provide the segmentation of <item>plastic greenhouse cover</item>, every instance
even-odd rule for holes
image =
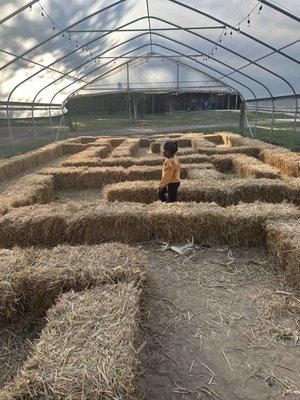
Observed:
[[[275,9],[257,0],[163,0],[71,0],[67,3],[59,0],[41,0],[37,1],[21,0],[0,0],[0,101],[52,103],[61,103],[75,93],[103,92],[128,89],[127,68],[130,76],[129,86],[131,90],[203,90],[238,91],[246,100],[260,98],[282,96],[292,96],[299,92],[299,26],[300,2],[296,0],[270,0],[266,2],[281,9]]]

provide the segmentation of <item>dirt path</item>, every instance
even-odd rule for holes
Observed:
[[[146,307],[141,343],[141,370],[140,385],[141,399],[150,400],[234,399],[255,400],[299,399],[299,396],[290,395],[286,391],[294,389],[300,390],[300,350],[298,341],[300,308],[299,298],[275,292],[286,289],[282,278],[272,269],[265,255],[256,251],[235,251],[229,252],[224,249],[199,249],[189,258],[182,256],[176,258],[175,252],[161,252],[158,246],[148,246],[147,251],[151,265],[149,280],[150,292]]]

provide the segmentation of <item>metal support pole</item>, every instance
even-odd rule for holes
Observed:
[[[255,118],[255,122],[254,137],[258,136],[257,135],[257,131],[258,117],[258,100],[256,100],[256,107]]]
[[[127,92],[128,104],[129,122],[131,126],[132,124],[131,105],[130,92],[130,85],[129,62],[126,63],[127,73]]]
[[[54,129],[52,117],[51,112],[51,105],[49,105],[49,119],[51,127],[51,137],[52,141],[55,140],[54,137]]]
[[[67,133],[65,128],[66,128],[65,112],[64,111],[64,104],[63,102],[62,109],[62,120],[65,131],[63,132],[65,132],[64,136],[65,140],[67,137]]]
[[[11,145],[12,155],[16,154],[15,153],[15,148],[13,139],[13,135],[12,131],[10,118],[9,113],[9,107],[7,103],[6,112],[7,117],[9,132],[10,133]]]
[[[34,105],[32,105],[31,113],[32,117],[32,121],[34,136],[35,140],[37,139],[37,135],[35,122],[34,111]]]
[[[177,59],[177,87],[176,85],[177,89],[177,94],[179,90],[179,62]]]
[[[273,142],[272,141],[272,137],[274,129],[275,121],[275,101],[273,96],[272,98],[272,113],[271,128],[269,138],[269,143]]]
[[[228,110],[230,110],[230,94],[228,94]]]
[[[295,97],[295,110],[294,123],[293,132],[291,132],[290,149],[292,150],[293,148],[295,135],[296,133],[296,129],[298,114],[298,100],[296,95]]]
[[[239,132],[243,137],[245,126],[245,102],[243,101],[241,102],[240,115]]]
[[[156,113],[155,112],[155,96],[156,95],[152,94],[152,114]]]
[[[235,103],[235,110],[239,109],[238,108],[238,94],[236,94]]]

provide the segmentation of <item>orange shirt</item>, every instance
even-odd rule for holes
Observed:
[[[164,187],[170,183],[180,182],[180,163],[179,159],[175,156],[174,157],[166,159],[163,164],[162,177],[159,187],[161,188]]]

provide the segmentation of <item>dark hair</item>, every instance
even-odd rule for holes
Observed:
[[[167,151],[173,154],[174,155],[178,150],[178,143],[174,141],[168,141],[164,144],[163,149],[165,151]]]

